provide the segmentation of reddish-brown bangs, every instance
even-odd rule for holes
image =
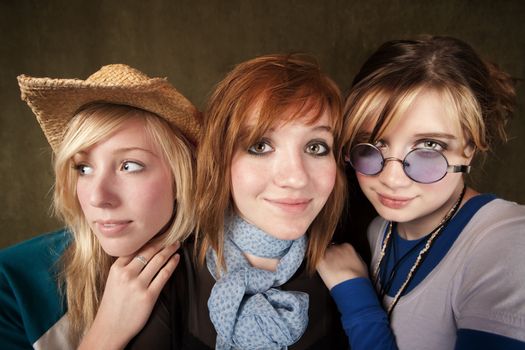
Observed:
[[[231,210],[230,166],[235,150],[240,147],[247,148],[261,139],[270,129],[292,121],[307,117],[306,122],[312,124],[319,120],[325,112],[329,115],[334,138],[333,153],[338,162],[342,159],[341,155],[342,103],[339,88],[328,76],[322,73],[316,60],[307,55],[300,54],[278,55],[262,56],[237,65],[217,86],[210,98],[204,116],[204,126],[199,145],[198,158],[197,188],[196,190],[198,227],[197,234],[202,243],[199,254],[202,263],[208,247],[215,250],[221,265],[223,265],[224,218]],[[321,214],[317,224],[312,224],[310,243],[313,248],[309,250],[309,269],[313,271],[334,231],[342,206],[345,182],[338,172],[337,195],[327,201],[327,213]]]
[[[332,112],[332,107],[326,97],[300,93],[285,99],[279,99],[280,96],[275,95],[258,97],[248,110],[247,114],[253,114],[257,117],[254,120],[244,117],[240,127],[238,141],[241,146],[245,148],[258,141],[271,129],[293,121],[300,120],[309,125],[314,124],[326,113],[330,116],[330,127],[335,132],[341,129],[342,119],[337,111]]]

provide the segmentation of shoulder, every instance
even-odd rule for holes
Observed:
[[[382,233],[386,227],[387,221],[378,215],[370,224],[368,228],[367,235],[370,245],[373,247],[378,239],[382,237]]]
[[[170,334],[173,348],[177,348],[184,344],[186,348],[210,349],[214,347],[216,335],[214,327],[209,317],[207,302],[215,281],[207,269],[206,265],[199,263],[196,256],[195,243],[191,237],[183,243],[178,252],[181,258],[176,270],[164,288],[150,318],[156,321],[148,326],[138,335],[143,339],[147,333],[151,334],[155,339],[154,345],[158,342],[158,338]],[[151,345],[151,340],[146,340],[145,344]],[[169,325],[169,331],[164,328]]]
[[[15,295],[18,302],[25,299],[32,301],[38,299],[42,301],[48,298],[53,301],[57,292],[57,277],[59,272],[57,264],[65,248],[70,241],[70,234],[64,230],[60,230],[52,233],[44,234],[0,251],[0,285],[2,293],[8,293],[3,295]]]
[[[525,206],[509,201],[501,199],[495,199],[481,207],[472,220],[474,222],[478,222],[488,226],[490,228],[501,225],[513,225],[511,224],[522,225],[525,223]]]
[[[40,285],[45,286],[56,279],[56,265],[68,244],[71,240],[71,234],[66,230],[60,230],[55,232],[44,234],[2,250],[0,250],[0,281],[2,284],[6,283],[13,288],[18,287],[31,290]]]
[[[0,251],[0,302],[2,309],[0,316],[0,339],[9,339],[11,346],[15,343],[19,344],[28,341],[32,344],[38,339],[63,316],[65,309],[62,299],[58,290],[57,263],[65,248],[71,239],[69,233],[64,230],[42,235]]]
[[[457,277],[455,307],[457,311],[459,328],[465,328],[486,331],[525,341],[525,253],[525,207],[505,200],[495,199],[482,207],[474,216],[461,234],[461,254],[464,264]]]
[[[32,239],[25,241],[4,249],[0,250],[0,271],[7,272],[11,271],[26,270],[30,267],[30,270],[34,271],[40,267],[48,267],[56,262],[60,257],[71,240],[71,235],[68,230],[63,229],[55,232],[40,235]]]
[[[465,228],[463,234],[469,238],[469,242],[470,249],[476,250],[481,249],[486,249],[494,253],[498,254],[496,247],[507,247],[513,250],[516,245],[523,247],[525,243],[525,206],[512,202],[500,199],[495,199],[484,205],[472,218],[469,223]]]
[[[471,276],[486,277],[492,272],[497,275],[503,272],[508,276],[515,273],[518,278],[515,282],[521,282],[525,288],[525,278],[519,277],[521,273],[525,273],[525,255],[523,251],[525,247],[525,206],[500,199],[495,199],[480,208],[465,227],[457,243],[462,257],[465,263],[465,269]]]

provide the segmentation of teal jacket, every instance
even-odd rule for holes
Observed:
[[[65,319],[59,322],[66,313],[66,303],[59,291],[57,279],[57,263],[65,248],[71,240],[71,235],[66,229],[51,233],[45,234],[5,249],[0,250],[0,342],[2,349],[69,349],[64,326],[68,325]]]

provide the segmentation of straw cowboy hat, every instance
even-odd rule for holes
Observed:
[[[166,120],[177,129],[193,144],[197,143],[201,123],[200,114],[194,105],[181,94],[164,78],[150,78],[143,73],[133,68],[123,64],[113,64],[104,66],[85,80],[73,79],[63,79],[37,78],[24,75],[18,76],[18,81],[21,91],[21,97],[32,109],[53,151],[57,151],[69,122],[72,118],[83,106],[95,102],[103,102],[133,106],[153,113]]]

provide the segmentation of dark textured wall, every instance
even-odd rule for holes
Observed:
[[[0,151],[0,224],[2,228],[0,243],[1,247],[61,226],[50,214],[52,174],[49,148],[29,108],[20,99],[15,76],[23,73],[35,76],[85,78],[104,64],[122,62],[138,68],[151,76],[166,76],[184,94],[201,108],[210,90],[234,64],[257,55],[276,52],[301,51],[315,55],[329,74],[346,90],[353,76],[365,58],[383,41],[425,33],[456,36],[469,42],[486,57],[496,62],[515,77],[525,77],[525,3],[521,0],[494,1],[490,0],[396,1],[363,0],[359,1],[341,0],[298,1],[276,0],[267,1],[231,0],[225,1],[183,0],[74,1],[0,0],[0,135],[3,146]],[[513,139],[486,162],[484,169],[474,169],[475,187],[520,202],[525,203],[525,188],[522,183],[525,178],[525,118],[525,87],[521,86],[518,93],[518,109],[510,130]]]

